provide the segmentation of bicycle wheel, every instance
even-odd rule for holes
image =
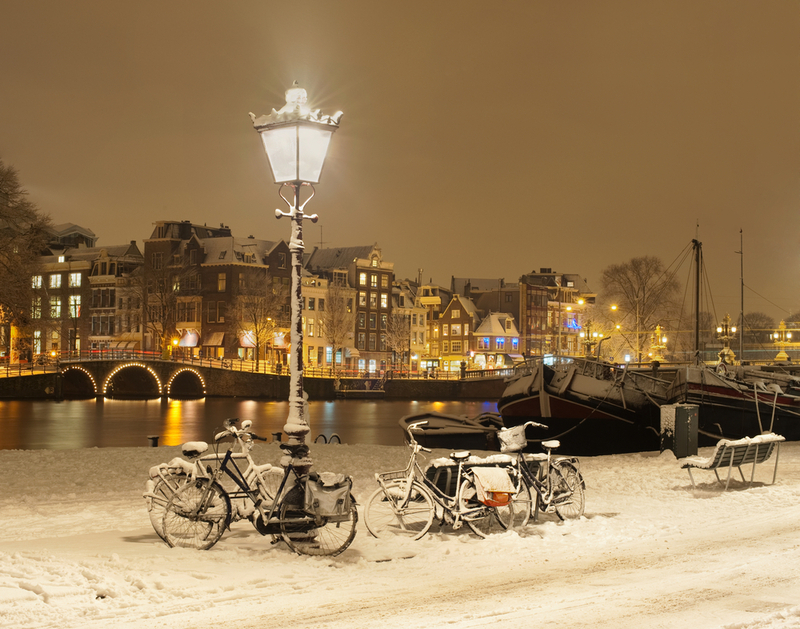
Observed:
[[[480,537],[484,538],[491,534],[506,532],[513,520],[513,501],[504,507],[497,508],[485,505],[478,500],[476,487],[471,479],[465,479],[461,486],[461,502],[459,506],[462,511],[471,510],[475,511],[464,516],[464,520],[472,531]],[[504,510],[501,515],[500,509]]]
[[[167,505],[173,494],[185,485],[188,479],[187,475],[176,475],[168,474],[164,478],[160,478],[155,484],[147,497],[148,503],[148,513],[150,520],[155,532],[162,540],[166,541],[163,526],[163,520]]]
[[[431,526],[435,511],[433,501],[428,491],[416,482],[412,483],[411,494],[407,505],[403,508],[399,503],[405,497],[405,482],[390,483],[385,487],[380,487],[368,498],[365,508],[365,522],[368,530],[374,537],[382,539],[389,539],[395,536],[416,540],[424,536]]]
[[[221,486],[206,479],[198,479],[185,485],[173,494],[166,506],[163,521],[164,540],[172,547],[185,547],[203,550],[211,547],[218,541],[230,523],[231,515],[231,505],[229,497]]]
[[[580,473],[572,464],[555,462],[551,470],[551,485],[553,489],[553,505],[558,516],[562,520],[579,518],[583,515],[585,506],[584,482]]]
[[[283,539],[292,550],[299,554],[321,556],[335,556],[344,551],[351,543],[355,537],[358,518],[356,503],[354,497],[350,495],[351,505],[347,515],[328,518],[323,516],[312,516],[298,507],[297,499],[290,495],[280,505],[279,514]],[[321,525],[317,525],[315,521],[321,521]]]

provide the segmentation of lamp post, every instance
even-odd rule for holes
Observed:
[[[788,361],[789,357],[785,350],[787,346],[791,344],[792,333],[786,327],[785,321],[781,320],[779,327],[771,336],[775,345],[779,348],[779,352],[775,358],[776,361]]]
[[[716,329],[718,337],[723,342],[723,347],[719,354],[720,363],[734,364],[735,360],[735,356],[733,351],[730,347],[730,343],[736,332],[736,327],[731,325],[731,318],[727,313],[720,325]]]
[[[280,110],[258,117],[249,113],[255,128],[261,136],[275,183],[280,185],[279,194],[289,208],[288,212],[275,210],[276,218],[289,217],[292,223],[291,238],[289,244],[292,260],[291,309],[291,338],[289,412],[284,431],[287,435],[292,464],[302,468],[311,465],[305,438],[310,428],[305,413],[303,382],[302,273],[304,246],[302,229],[304,218],[316,223],[317,215],[305,215],[303,209],[315,193],[313,185],[319,182],[331,136],[338,127],[342,112],[330,116],[322,115],[320,110],[311,110],[307,105],[307,92],[295,82],[286,93],[286,103]],[[304,186],[311,189],[311,195],[301,204],[301,190]],[[284,186],[292,191],[290,199],[283,195]]]
[[[651,361],[656,362],[664,362],[663,354],[666,349],[667,340],[668,340],[666,335],[662,334],[662,330],[659,323],[658,324],[653,335],[651,335]]]

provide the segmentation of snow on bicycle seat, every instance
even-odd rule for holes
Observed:
[[[184,456],[191,458],[195,458],[201,455],[207,451],[209,447],[207,442],[201,441],[193,441],[182,444],[182,452]]]
[[[556,440],[550,440],[548,441],[544,441],[542,442],[542,446],[547,449],[552,449],[550,450],[556,449],[560,447],[560,441]]]
[[[453,452],[450,454],[450,458],[456,461],[462,461],[468,459],[472,454],[468,451],[459,451],[457,452]]]

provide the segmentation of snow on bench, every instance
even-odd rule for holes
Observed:
[[[726,492],[730,482],[732,468],[737,467],[743,482],[747,482],[741,469],[742,466],[752,463],[753,467],[748,487],[752,485],[756,464],[763,463],[771,456],[773,449],[777,446],[772,484],[776,481],[780,442],[785,441],[783,436],[772,433],[767,433],[752,438],[748,437],[734,441],[723,439],[718,442],[712,455],[708,457],[693,456],[684,458],[678,460],[682,469],[688,469],[693,488],[696,487],[692,473],[692,468],[714,471],[719,483],[723,483],[717,471],[720,468],[728,467],[728,473],[725,488]]]

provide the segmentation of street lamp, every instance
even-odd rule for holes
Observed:
[[[287,434],[293,465],[306,468],[311,464],[305,439],[309,427],[305,412],[303,377],[302,291],[301,286],[304,246],[302,230],[303,219],[308,218],[313,222],[317,222],[317,215],[304,215],[303,208],[314,195],[314,184],[319,182],[331,137],[338,127],[342,112],[330,116],[322,115],[320,110],[311,110],[307,105],[307,92],[295,82],[286,93],[286,103],[280,110],[258,117],[249,113],[255,128],[261,136],[275,183],[280,184],[279,195],[289,207],[289,212],[275,211],[277,219],[286,216],[291,219],[292,228],[289,246],[292,258],[291,327],[289,414],[283,431]],[[301,204],[301,189],[304,185],[311,188],[311,195]],[[292,190],[291,199],[287,199],[282,193],[285,186]]]
[[[786,327],[785,321],[782,320],[779,325],[779,329],[774,332],[771,336],[775,345],[779,348],[779,352],[775,359],[777,361],[788,361],[789,357],[785,350],[787,346],[791,344],[792,333]]]
[[[734,364],[735,360],[735,356],[733,351],[730,347],[730,342],[734,336],[737,330],[736,327],[731,325],[731,319],[729,314],[726,314],[720,326],[718,326],[716,330],[718,337],[723,342],[723,347],[719,354],[720,363]]]

